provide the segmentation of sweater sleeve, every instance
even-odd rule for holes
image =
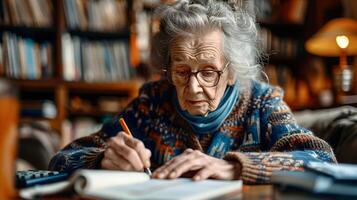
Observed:
[[[256,184],[263,183],[270,183],[271,176],[274,171],[283,170],[298,170],[303,171],[306,164],[311,161],[324,162],[337,162],[331,148],[326,142],[321,139],[314,136],[312,132],[299,126],[296,122],[290,109],[283,100],[283,95],[281,89],[277,88],[270,88],[261,96],[262,102],[259,107],[260,123],[260,128],[261,148],[262,152],[228,152],[223,159],[227,160],[240,162],[241,166],[241,179],[246,183]]]
[[[53,170],[71,172],[81,168],[92,169],[100,168],[100,164],[107,146],[106,142],[109,138],[117,135],[122,129],[118,121],[120,117],[124,118],[132,133],[135,137],[142,140],[146,147],[153,145],[146,138],[145,132],[141,131],[143,127],[147,127],[146,123],[150,123],[149,110],[151,103],[149,96],[150,91],[148,87],[144,85],[140,91],[140,96],[132,101],[121,113],[105,123],[103,125],[99,132],[78,139],[69,144],[57,153],[51,160],[49,164],[49,169]]]

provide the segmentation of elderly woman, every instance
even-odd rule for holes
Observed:
[[[236,3],[226,3],[213,0],[204,1],[194,0],[181,0],[172,5],[164,5],[157,10],[160,21],[160,30],[153,39],[152,61],[165,72],[163,80],[146,84],[141,88],[139,96],[129,106],[110,122],[104,124],[99,132],[77,140],[67,146],[51,160],[50,170],[71,171],[81,168],[96,168],[135,171],[142,171],[146,166],[154,170],[153,177],[160,178],[175,178],[183,176],[189,176],[196,180],[211,178],[228,180],[241,179],[246,183],[269,183],[272,172],[278,170],[303,170],[306,163],[310,161],[336,162],[333,152],[328,144],[297,124],[288,106],[284,103],[281,89],[270,86],[257,80],[260,70],[257,62],[259,55],[257,29],[253,17],[241,6]],[[131,138],[124,133],[118,121],[121,116],[125,119],[135,138]]]

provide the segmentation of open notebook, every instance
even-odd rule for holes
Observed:
[[[213,198],[233,193],[238,196],[242,187],[242,181],[231,181],[209,180],[199,181],[195,182],[190,179],[183,178],[168,180],[151,179],[147,174],[139,172],[127,172],[103,170],[79,170],[67,181],[60,182],[52,184],[37,186],[31,188],[27,188],[19,191],[20,197],[27,199],[32,199],[37,196],[39,196],[60,193],[73,190],[80,195],[86,197],[105,199],[186,199],[204,199]]]

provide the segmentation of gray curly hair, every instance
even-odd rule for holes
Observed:
[[[260,40],[258,36],[257,26],[255,22],[254,12],[248,10],[243,0],[227,0],[226,2],[214,0],[179,0],[171,5],[162,5],[156,11],[156,15],[160,21],[160,31],[152,38],[151,60],[151,64],[156,67],[165,68],[169,67],[170,63],[170,54],[169,49],[170,43],[175,37],[190,36],[201,33],[205,31],[219,28],[223,33],[224,37],[223,46],[225,59],[230,62],[230,67],[240,83],[246,82],[247,80],[256,79],[261,71],[260,59],[262,54],[260,46]]]

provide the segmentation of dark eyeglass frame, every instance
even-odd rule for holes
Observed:
[[[219,82],[222,75],[228,67],[230,65],[230,61],[229,63],[228,61],[222,70],[206,70],[208,69],[203,70],[199,70],[195,72],[191,72],[187,75],[187,79],[186,83],[180,85],[183,86],[184,86],[188,84],[190,80],[192,75],[194,75],[196,79],[200,85],[200,86],[205,87],[213,87],[217,86]],[[212,86],[208,86],[204,85],[201,83],[199,78],[197,77],[198,73],[206,72],[208,71],[218,73],[218,77],[216,81]],[[171,84],[175,85],[173,82],[172,78],[171,71],[169,68],[165,68],[162,70],[164,74],[167,78]]]

